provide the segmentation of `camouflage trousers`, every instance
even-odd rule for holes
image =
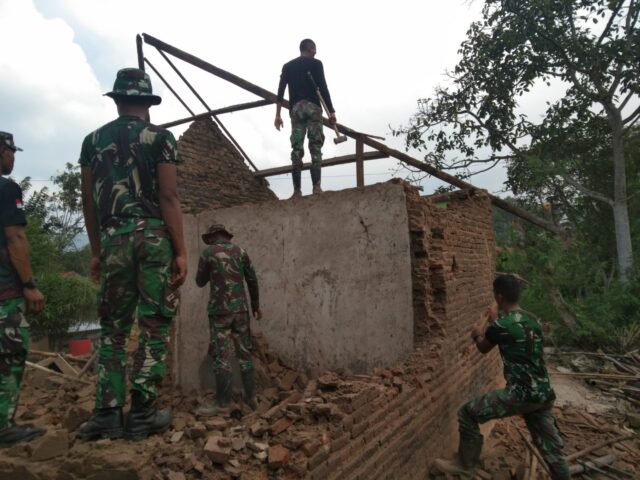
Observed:
[[[232,346],[233,345],[238,362],[242,371],[253,370],[253,364],[251,351],[252,345],[250,330],[250,322],[248,312],[241,312],[232,314],[213,316],[209,316],[210,332],[210,343],[209,352],[214,361],[214,367],[217,372],[232,372],[231,364]]]
[[[312,182],[314,185],[320,183],[322,154],[321,151],[325,138],[323,133],[322,114],[322,110],[320,106],[306,100],[301,100],[296,103],[291,110],[292,133],[290,138],[292,150],[291,155],[291,159],[294,169],[294,188],[296,181],[295,174],[296,170],[299,179],[302,166],[302,159],[304,155],[304,148],[303,146],[305,135],[308,135],[308,144],[312,162],[311,171]]]
[[[555,419],[551,412],[553,401],[542,404],[523,402],[506,389],[491,392],[477,397],[462,407],[458,412],[460,439],[458,455],[461,462],[466,468],[475,467],[480,455],[483,439],[479,428],[479,424],[495,419],[518,415],[522,415],[533,439],[534,443],[550,468],[553,480],[564,480],[570,478],[568,465],[562,453],[563,443]]]
[[[98,303],[101,331],[98,362],[99,366],[96,394],[96,409],[118,407],[125,404],[126,390],[126,344],[130,334],[136,309],[140,333],[130,376],[132,394],[137,393],[145,404],[153,404],[166,369],[165,361],[170,323],[177,310],[179,293],[169,287],[174,249],[165,228],[149,228],[129,233],[111,236],[103,234],[101,240],[101,286]]]
[[[13,419],[18,402],[20,387],[28,351],[29,335],[29,327],[24,315],[25,307],[24,299],[20,297],[0,302],[0,430],[5,428]]]

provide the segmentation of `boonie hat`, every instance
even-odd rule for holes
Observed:
[[[207,241],[208,237],[216,233],[221,232],[225,233],[227,235],[231,238],[234,236],[226,229],[224,225],[220,224],[215,224],[210,226],[204,234],[202,234],[202,238],[205,243],[207,243]]]
[[[15,152],[16,151],[23,151],[23,149],[16,146],[13,139],[13,135],[11,133],[5,132],[0,131],[0,144],[6,146]]]
[[[126,68],[118,71],[112,91],[105,93],[105,95],[115,99],[119,97],[129,97],[148,98],[153,106],[160,104],[162,100],[160,96],[152,94],[152,87],[150,78],[147,73],[140,69],[136,68]]]

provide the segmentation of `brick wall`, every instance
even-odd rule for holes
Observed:
[[[222,133],[217,125],[210,119],[193,122],[178,141],[178,150],[184,163],[178,167],[178,190],[184,213],[198,213],[204,210],[277,199],[276,195],[270,190],[266,180],[255,178],[241,155]]]
[[[415,190],[407,186],[407,205],[410,218],[409,225],[412,241],[416,346],[415,351],[402,365],[377,373],[380,378],[350,382],[345,391],[357,391],[351,395],[339,392],[334,401],[339,415],[334,415],[335,421],[328,424],[329,442],[307,460],[308,477],[315,479],[406,479],[425,478],[430,464],[438,456],[450,456],[457,447],[457,409],[475,395],[500,386],[501,361],[496,350],[485,356],[477,352],[469,337],[470,326],[479,319],[491,301],[491,283],[495,273],[494,236],[492,227],[490,199],[485,192],[473,190],[457,192],[444,196],[421,198]]]

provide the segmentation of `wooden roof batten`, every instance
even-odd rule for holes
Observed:
[[[138,63],[143,69],[146,59],[143,53],[142,42],[154,47],[168,60],[164,54],[168,54],[231,83],[262,98],[258,101],[240,104],[213,110],[206,106],[206,112],[164,124],[165,128],[216,115],[254,108],[276,103],[277,95],[265,89],[150,35],[144,33],[137,36]],[[480,189],[474,185],[389,146],[364,133],[352,129],[344,125],[336,123],[338,131],[356,141],[356,154],[326,160],[322,162],[325,166],[356,162],[357,186],[364,186],[363,162],[370,159],[392,157],[460,189]],[[492,204],[497,207],[554,234],[561,235],[562,231],[558,226],[524,209],[510,203],[489,193]],[[291,167],[280,167],[259,171],[254,165],[254,176],[263,177],[291,172]],[[323,124],[329,128],[333,127],[327,118],[323,118]],[[363,152],[364,145],[374,149],[374,152]],[[281,104],[289,110],[290,106],[286,99]],[[173,69],[177,68],[170,62]]]

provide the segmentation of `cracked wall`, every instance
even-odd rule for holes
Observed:
[[[295,367],[304,370],[344,369],[356,373],[365,373],[375,367],[393,364],[413,349],[413,317],[410,243],[405,190],[400,184],[386,183],[365,188],[332,192],[291,201],[266,202],[208,211],[195,215],[185,215],[185,237],[187,241],[190,276],[182,291],[182,306],[177,324],[177,381],[185,388],[200,388],[208,383],[206,377],[212,373],[206,358],[208,344],[206,308],[208,290],[196,288],[194,278],[199,253],[204,246],[199,236],[212,223],[225,223],[235,235],[234,240],[248,251],[255,265],[261,289],[261,303],[264,316],[262,322],[252,322],[253,329],[263,332],[271,347]]]

